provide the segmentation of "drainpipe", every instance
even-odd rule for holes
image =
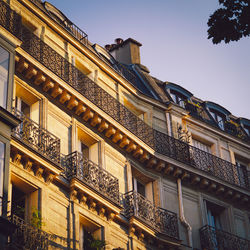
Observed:
[[[181,180],[179,177],[177,180],[178,193],[179,209],[179,218],[182,224],[186,227],[188,234],[188,243],[191,248],[193,248],[192,235],[192,228],[188,222],[187,221],[184,214],[183,202],[182,197],[182,191]]]

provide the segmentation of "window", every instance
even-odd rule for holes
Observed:
[[[187,98],[183,95],[173,90],[170,90],[170,93],[171,97],[175,103],[179,105],[184,108],[185,108],[185,101]]]
[[[153,187],[154,180],[151,178],[145,175],[136,169],[134,168],[132,168],[132,176],[133,186],[133,190],[138,193],[152,202],[154,201],[154,196],[153,192],[154,186]]]
[[[248,175],[247,177],[247,163],[246,163],[241,160],[236,158],[236,164],[238,177],[240,186],[245,187],[246,187]]]
[[[9,53],[0,46],[0,106],[4,107],[5,109],[7,106],[7,101],[8,83],[8,79],[9,61]]]
[[[87,133],[81,129],[79,127],[78,129],[78,141],[77,139],[78,147],[78,152],[82,153],[83,156],[88,159],[97,164],[101,163],[99,161],[100,156],[99,155],[99,144],[97,140],[96,140]]]
[[[210,113],[220,128],[220,129],[225,130],[225,126],[224,123],[226,119],[226,116],[223,114],[213,109],[209,109],[210,111]]]
[[[85,143],[80,140],[79,142],[80,146],[80,150],[79,150],[82,154],[84,157],[89,158],[89,147],[84,144]]]
[[[80,220],[79,237],[79,250],[86,250],[93,249],[95,248],[91,248],[91,242],[94,246],[94,242],[95,243],[99,245],[104,247],[105,243],[102,239],[102,230],[103,230],[101,226],[97,224],[93,221],[86,218],[82,216],[80,216]]]
[[[243,127],[248,136],[250,137],[250,126],[244,125],[243,126]]]
[[[26,116],[24,117],[30,118],[30,105],[28,104],[23,100],[19,97],[16,97],[16,109],[22,113],[24,115]]]
[[[4,169],[5,153],[5,145],[4,143],[0,141],[0,196],[1,198],[0,203],[0,216],[2,213],[2,199],[1,199],[3,196],[3,187],[4,173]]]
[[[18,113],[21,112],[25,117],[30,119],[35,122],[39,124],[40,112],[40,98],[35,95],[35,94],[31,92],[20,84],[18,82],[16,85],[16,89],[15,108],[17,109]]]
[[[144,184],[138,180],[134,177],[133,184],[133,189],[138,193],[145,197],[146,193],[146,191],[145,184]]]
[[[194,147],[199,148],[199,149],[204,151],[208,153],[211,153],[211,146],[205,143],[195,139],[192,139],[193,145]]]
[[[221,230],[228,231],[229,227],[228,220],[229,222],[228,212],[228,208],[223,205],[221,205],[221,202],[215,203],[211,201],[205,200],[204,203],[205,203],[205,207],[207,224],[215,229]]]
[[[218,205],[214,204],[210,202],[206,202],[207,208],[207,217],[208,225],[220,230],[222,230],[222,214],[225,208]]]
[[[11,210],[11,214],[16,216],[21,219],[27,222],[32,222],[32,213],[36,210],[38,209],[39,197],[39,190],[30,185],[24,181],[13,175],[12,177],[12,181]]]

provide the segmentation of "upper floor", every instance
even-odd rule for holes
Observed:
[[[176,84],[164,83],[150,76],[148,69],[141,64],[138,56],[140,44],[132,39],[124,41],[118,40],[110,52],[98,45],[89,42],[85,33],[76,28],[63,14],[50,4],[37,1],[10,1],[11,8],[1,0],[0,5],[0,17],[1,30],[15,49],[11,51],[1,42],[2,98],[2,105],[13,112],[23,121],[12,133],[11,147],[12,151],[11,162],[17,173],[21,166],[28,171],[32,171],[37,178],[43,178],[45,183],[55,182],[70,189],[70,197],[92,208],[98,208],[99,213],[111,218],[115,216],[122,220],[122,216],[138,219],[131,222],[131,228],[141,235],[141,227],[149,234],[164,233],[163,223],[173,224],[171,237],[175,239],[174,243],[179,245],[177,215],[171,212],[171,203],[163,204],[161,198],[162,182],[181,178],[186,186],[212,193],[215,197],[224,199],[238,208],[248,209],[249,199],[249,145],[247,141],[248,119],[236,119],[225,108],[210,102],[203,102]],[[26,191],[22,189],[21,180],[13,174],[14,191],[12,195],[27,197],[38,189],[30,188]],[[123,53],[116,52],[123,47],[127,49],[133,47],[137,54],[122,60]],[[8,81],[13,81],[13,91],[9,88]],[[120,193],[123,193],[123,203],[120,202]],[[148,226],[141,226],[141,220]],[[208,208],[213,207],[208,200]],[[126,170],[119,166],[126,166]],[[124,214],[120,212],[125,208]]]
[[[41,127],[58,135],[54,138],[53,146],[56,151],[60,148],[61,153],[66,154],[73,152],[78,147],[72,138],[77,137],[68,131],[69,125],[63,134],[59,134],[57,128],[53,130],[53,119],[49,114],[47,105],[56,104],[54,110],[59,104],[58,114],[64,108],[67,114],[75,114],[76,120],[80,118],[103,136],[142,163],[166,172],[166,162],[178,161],[173,164],[179,168],[180,162],[189,166],[188,173],[193,173],[193,168],[203,170],[208,174],[234,185],[242,187],[248,187],[247,173],[249,168],[248,143],[224,132],[228,123],[236,126],[232,121],[230,114],[227,110],[211,102],[206,102],[202,112],[209,121],[209,125],[189,116],[186,106],[201,107],[201,101],[197,103],[191,93],[174,84],[165,84],[150,76],[147,68],[138,63],[138,56],[131,55],[129,59],[131,63],[127,65],[119,63],[109,52],[98,45],[93,45],[87,40],[83,43],[79,43],[79,39],[65,26],[54,17],[62,14],[48,3],[42,4],[36,1],[22,1],[22,3],[11,1],[10,6],[22,15],[12,14],[12,19],[2,19],[2,25],[14,34],[13,41],[17,45],[16,54],[16,74],[21,80],[16,84],[12,105]],[[111,52],[122,61],[122,55],[116,55],[122,48],[133,47],[137,54],[140,44],[132,39],[124,41],[118,41],[117,45],[112,47]],[[247,134],[248,119],[242,119],[236,131],[241,131],[242,136]],[[27,84],[20,83],[24,79],[34,86],[30,88]],[[71,123],[70,118],[61,120],[62,124],[66,122]],[[37,11],[37,16],[30,11],[35,7]],[[232,174],[225,174],[221,166]],[[216,121],[218,126],[209,126]],[[56,153],[58,163],[60,153]],[[59,145],[57,138],[60,138],[61,145]],[[2,9],[7,7],[2,4]]]

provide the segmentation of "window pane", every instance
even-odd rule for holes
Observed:
[[[0,141],[0,197],[4,196],[3,195],[3,180],[4,168],[4,164],[5,148],[5,144]],[[2,199],[0,199],[0,216],[2,212]]]
[[[7,98],[7,94],[8,76],[9,58],[9,53],[1,47],[0,48],[0,106],[6,108]]]
[[[171,97],[176,104],[177,102],[176,95],[172,93],[171,94],[170,93]]]
[[[211,149],[210,145],[208,145],[204,143],[194,139],[192,139],[193,143],[193,146],[202,150],[206,152],[211,153]]]

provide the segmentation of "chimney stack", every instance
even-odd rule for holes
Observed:
[[[128,40],[122,41],[124,40],[120,38],[116,38],[118,39],[115,39],[116,44],[112,45],[109,51],[114,57],[118,62],[126,64],[140,64],[140,48],[138,47],[142,46],[142,44],[131,38],[126,39]]]

